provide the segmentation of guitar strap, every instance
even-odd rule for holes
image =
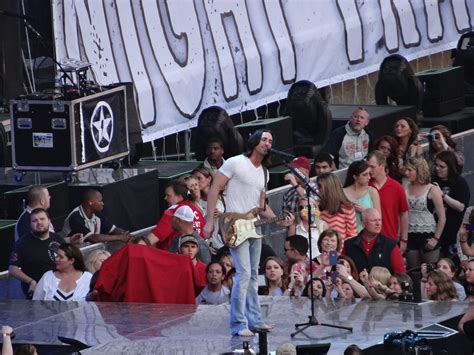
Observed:
[[[267,190],[268,174],[268,169],[264,166],[262,164],[262,166],[264,173],[264,192],[265,196],[263,210],[264,211],[266,210],[266,206],[268,203],[268,199],[266,195]]]

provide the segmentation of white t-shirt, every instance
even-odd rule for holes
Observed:
[[[225,194],[226,208],[226,212],[245,213],[254,208],[259,206],[261,193],[265,191],[264,174],[263,166],[255,167],[248,157],[242,155],[238,155],[227,160],[219,170],[219,172],[225,175],[229,180],[227,184]]]
[[[55,298],[56,293],[59,289],[58,287],[61,280],[55,276],[53,271],[47,271],[40,280],[37,285],[34,293],[33,300],[64,300]],[[66,296],[68,301],[85,301],[85,299],[89,290],[90,282],[92,274],[86,271],[81,276],[76,282],[76,287],[73,292],[69,292]]]

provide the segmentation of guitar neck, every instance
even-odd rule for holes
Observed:
[[[256,227],[268,224],[275,223],[281,221],[285,219],[285,216],[278,216],[280,217],[276,217],[265,219],[261,219],[254,222],[254,226]]]

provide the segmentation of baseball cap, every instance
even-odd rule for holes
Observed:
[[[187,222],[193,222],[194,218],[194,214],[192,209],[188,206],[184,205],[176,209],[176,210],[174,213],[174,217],[176,217]]]
[[[311,165],[311,164],[309,159],[303,156],[298,156],[300,157],[297,157],[291,162],[287,165],[294,167],[295,168],[304,168],[308,170],[309,172]]]
[[[197,239],[193,236],[191,235],[187,235],[185,236],[180,238],[179,244],[179,248],[184,244],[187,242],[192,242],[199,246],[198,243]]]

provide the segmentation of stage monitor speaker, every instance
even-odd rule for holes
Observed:
[[[297,345],[296,347],[296,351],[297,355],[320,355],[327,354],[329,351],[331,344],[329,343],[322,343],[320,344],[311,344]]]
[[[423,114],[425,117],[434,116],[440,116],[461,110],[465,107],[464,78],[464,69],[460,66],[446,68],[430,69],[417,73],[416,75],[422,83],[424,88],[423,103]]]
[[[3,271],[8,270],[9,261],[11,252],[12,252],[15,241],[14,238],[14,232],[16,220],[0,220],[0,272]]]
[[[273,135],[273,148],[287,152],[292,153],[293,143],[293,136],[292,134],[293,130],[291,117],[287,116],[285,117],[281,117],[265,119],[259,119],[235,126],[243,137],[245,145],[246,146],[249,137],[256,131],[260,129],[267,129],[272,131]],[[281,165],[283,162],[280,157],[273,155],[271,160],[272,160],[271,166]]]

